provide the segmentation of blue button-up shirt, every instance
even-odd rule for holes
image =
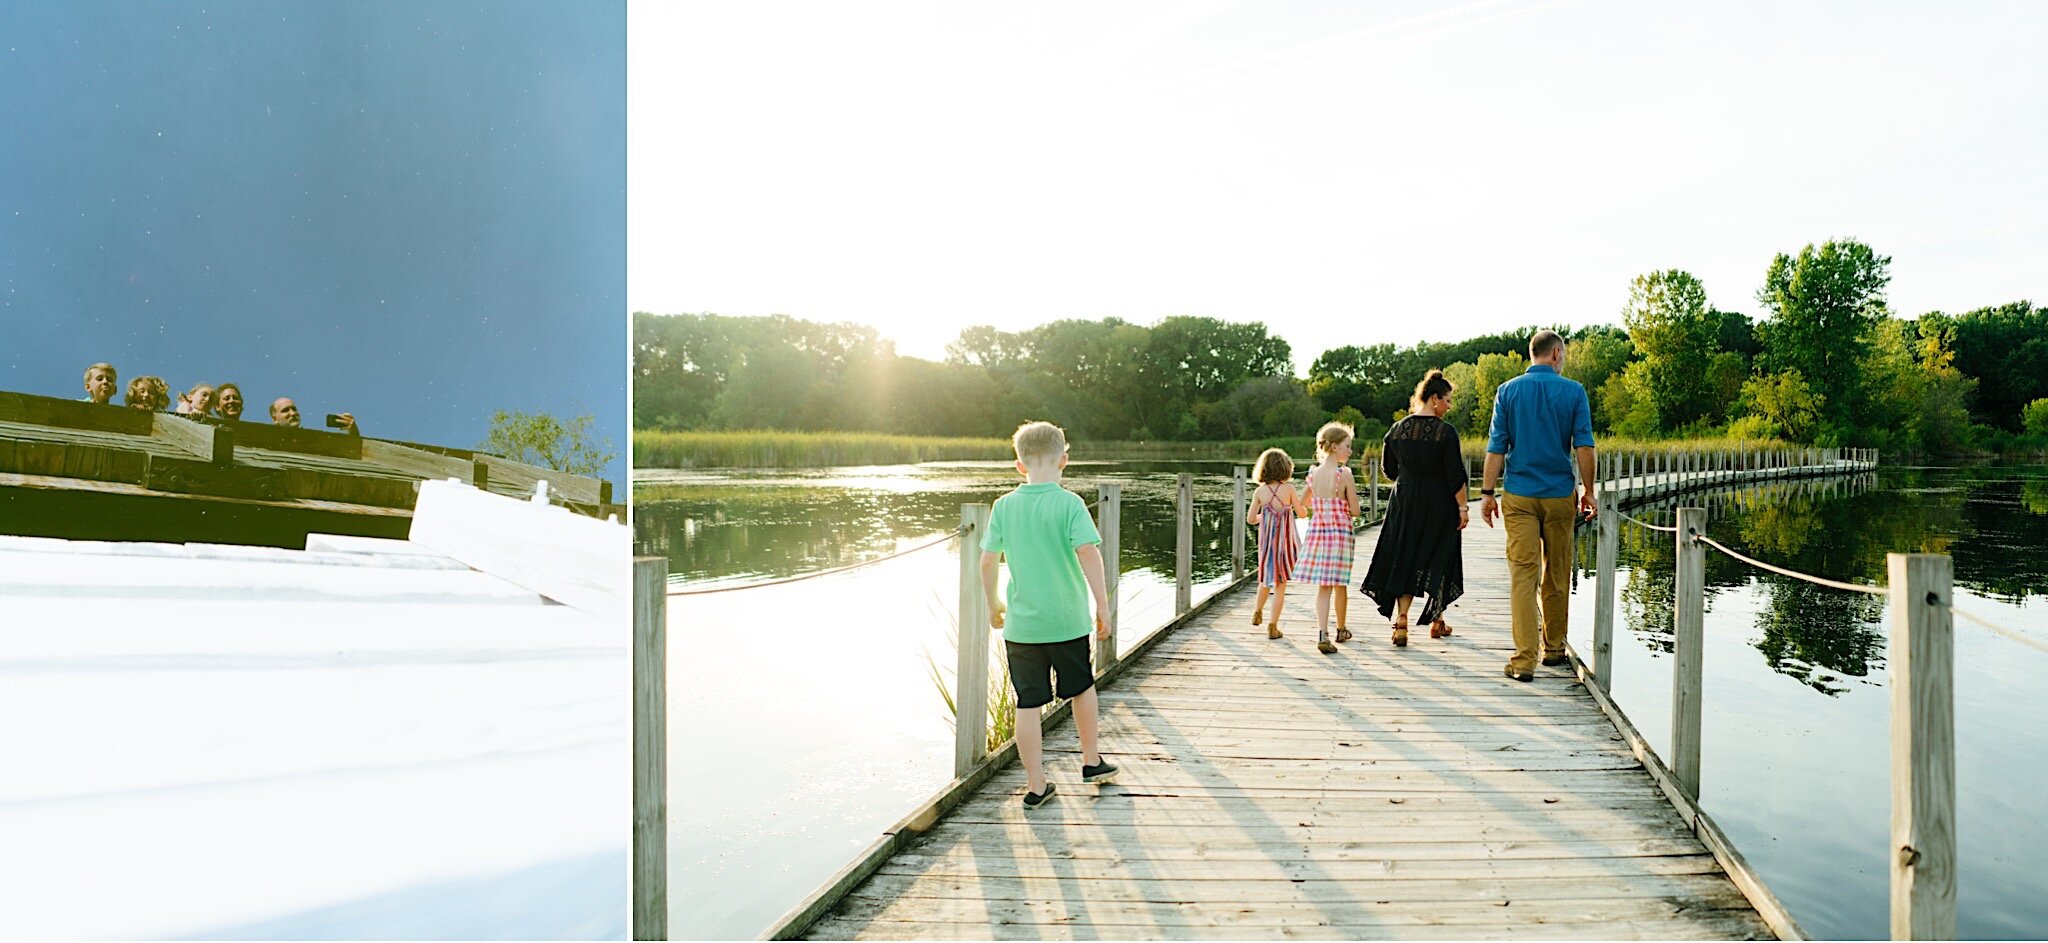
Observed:
[[[1534,364],[1521,376],[1508,381],[1497,390],[1490,429],[1488,452],[1506,456],[1504,487],[1508,493],[1531,498],[1571,497],[1577,485],[1572,468],[1574,448],[1594,446],[1588,397],[1582,384],[1561,376],[1548,364]]]

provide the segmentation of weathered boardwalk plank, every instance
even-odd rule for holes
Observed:
[[[1350,612],[1357,637],[1332,657],[1314,650],[1313,592],[1290,592],[1279,641],[1250,625],[1252,594],[1235,592],[1161,642],[1101,693],[1103,751],[1123,768],[1115,784],[1084,786],[1071,723],[1048,734],[1047,761],[1060,792],[1045,809],[1024,812],[1022,769],[1000,769],[913,845],[886,860],[808,931],[812,938],[920,939],[1343,938],[1772,938],[1772,931],[1632,752],[1624,737],[1568,668],[1544,668],[1530,685],[1501,675],[1510,644],[1502,531],[1474,524],[1464,538],[1468,595],[1451,613],[1454,636],[1434,641],[1418,626],[1406,649],[1395,649],[1370,602],[1354,595]],[[1356,573],[1363,574],[1372,544],[1361,535]]]

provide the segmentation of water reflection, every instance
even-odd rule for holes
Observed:
[[[962,503],[989,503],[1020,483],[1013,467],[997,463],[951,463],[879,468],[830,469],[802,475],[785,471],[676,474],[641,481],[635,489],[635,538],[639,553],[667,556],[672,576],[686,582],[739,581],[795,575],[871,559],[957,527]],[[1175,554],[1174,474],[1186,471],[1195,474],[1193,577],[1197,582],[1226,575],[1230,570],[1231,465],[1226,463],[1080,462],[1071,464],[1063,484],[1092,503],[1098,496],[1097,481],[1122,483],[1121,569],[1172,574]]]
[[[1984,466],[1968,468],[1899,468],[1853,477],[1772,483],[1693,496],[1634,511],[1636,517],[1669,525],[1677,502],[1709,510],[1708,534],[1741,553],[1796,570],[1838,580],[1878,584],[1886,583],[1887,553],[1899,552],[1947,553],[1954,557],[1957,585],[1985,596],[2014,602],[2048,593],[2048,558],[2038,550],[2048,542],[2048,483],[2037,468]],[[1884,598],[1821,587],[1761,571],[1710,550],[1705,556],[1708,608],[1729,591],[1759,589],[1764,601],[1754,646],[1773,669],[1827,695],[1840,695],[1850,680],[1870,679],[1884,668]],[[1671,536],[1623,524],[1617,616],[1653,651],[1671,651],[1675,550]],[[1579,541],[1579,579],[1592,579],[1594,541]]]

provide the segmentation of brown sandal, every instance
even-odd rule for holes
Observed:
[[[1392,643],[1398,647],[1406,647],[1408,640],[1408,636],[1409,626],[1404,623],[1398,623],[1393,626],[1392,633]]]
[[[1262,608],[1255,608],[1251,620],[1251,624],[1255,627],[1262,624],[1263,615]]]
[[[1442,619],[1437,619],[1432,624],[1430,632],[1431,638],[1443,638],[1451,636],[1452,632],[1451,626]]]
[[[1345,627],[1339,626],[1336,631],[1335,640],[1340,643],[1352,640],[1353,634]]]
[[[1279,639],[1283,637],[1281,630],[1276,624],[1269,626],[1269,639]]]

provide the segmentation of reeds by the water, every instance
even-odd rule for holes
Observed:
[[[878,433],[752,430],[748,431],[637,431],[634,435],[634,466],[642,468],[777,468],[909,464],[930,461],[1004,461],[1014,458],[1008,438],[910,436]],[[1314,460],[1312,431],[1304,436],[1231,442],[1111,441],[1075,441],[1072,455],[1078,459],[1116,459],[1177,458],[1242,462],[1248,466],[1264,448],[1277,446],[1287,450],[1301,464]],[[1599,439],[1598,450],[1610,454],[1680,454],[1794,448],[1784,441],[1715,438],[1657,440]],[[1476,474],[1485,457],[1486,436],[1467,432],[1462,437],[1462,451]],[[1378,455],[1378,440],[1356,442],[1352,461],[1355,468]]]
[[[1014,737],[1016,714],[1015,692],[1011,684],[1006,659],[1000,656],[1000,645],[993,645],[986,698],[987,710],[985,750],[992,755]],[[957,729],[958,707],[953,689],[935,656],[927,650],[926,656],[930,677],[944,702],[949,721]],[[958,633],[957,626],[948,633],[957,661]]]
[[[933,437],[851,432],[816,432],[761,430],[731,431],[640,431],[634,432],[634,463],[635,467],[674,469],[735,467],[791,468],[798,467],[909,464],[926,461],[1002,460],[1015,458],[1007,438]]]

